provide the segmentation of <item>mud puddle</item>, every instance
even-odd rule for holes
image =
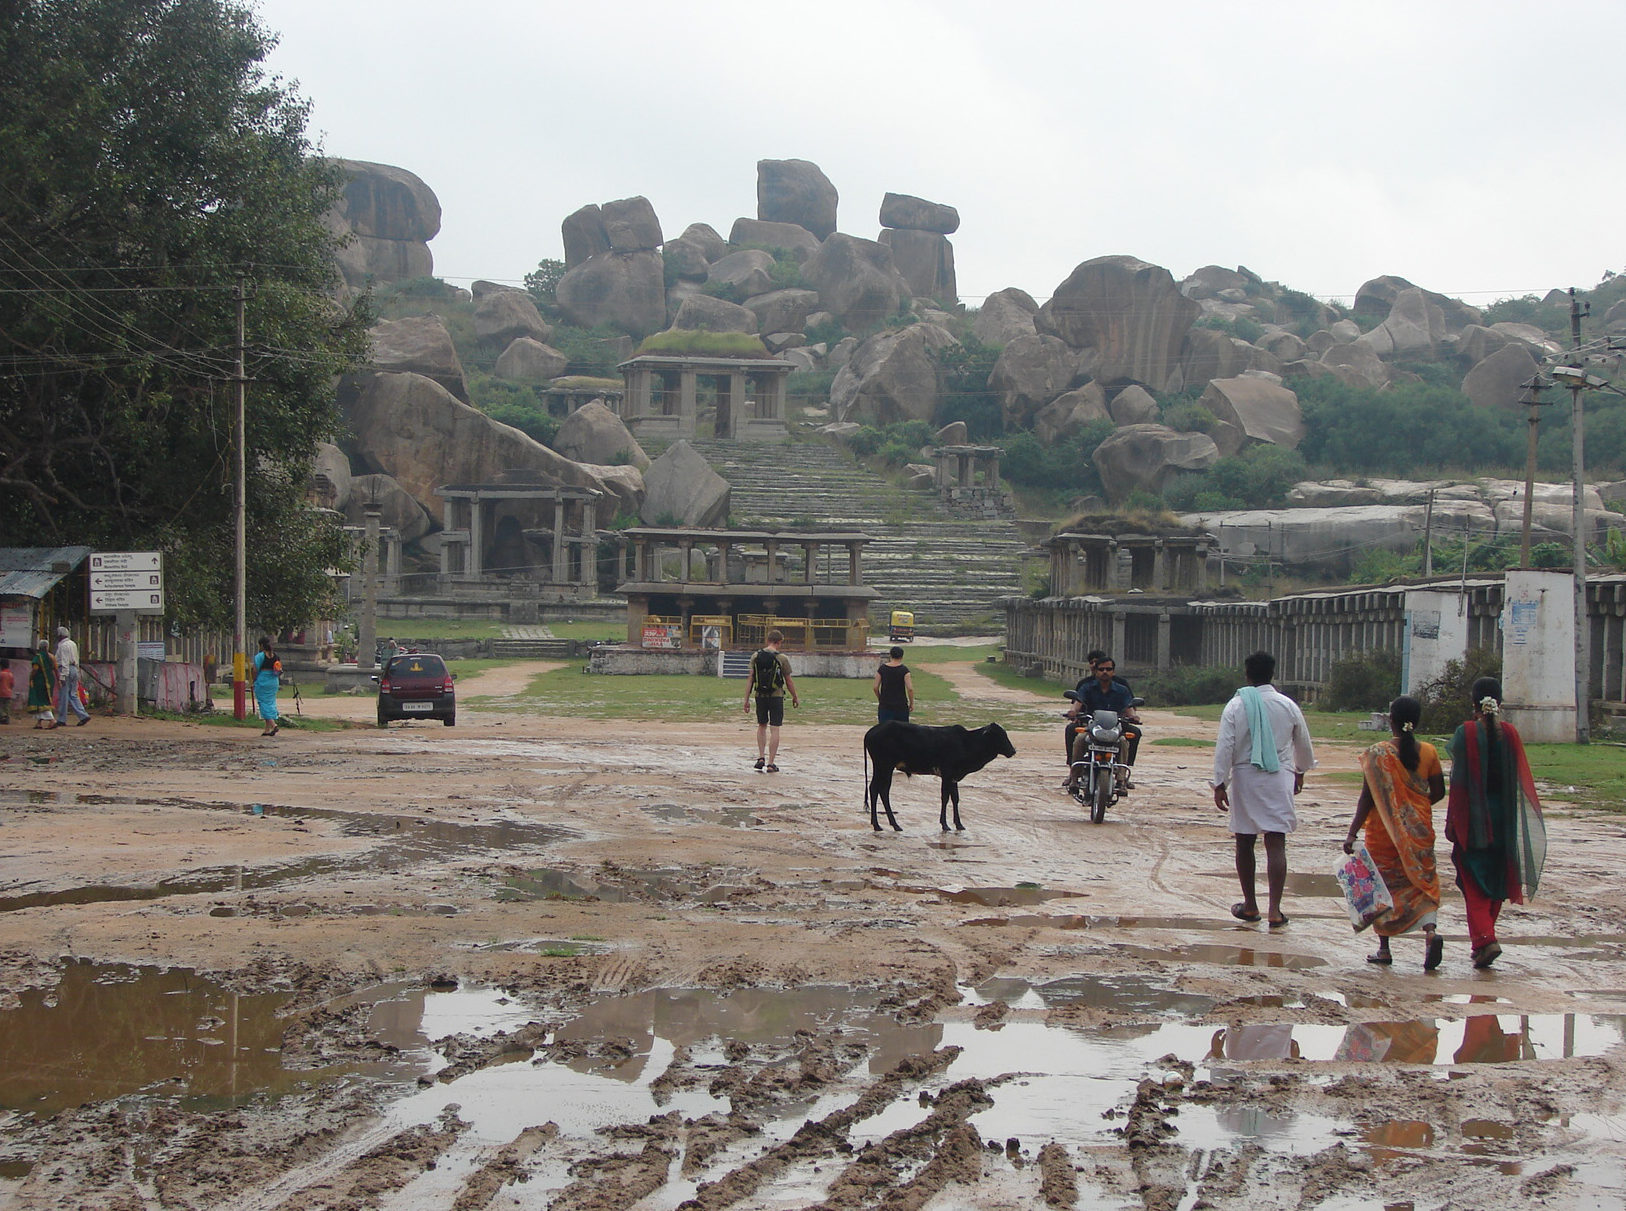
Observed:
[[[498,900],[522,902],[545,900],[595,900],[611,903],[709,903],[723,901],[740,891],[743,872],[713,868],[697,871],[674,868],[629,870],[607,865],[595,873],[566,871],[554,868],[537,869],[506,878],[497,894]]]
[[[1195,944],[1197,945],[1164,948],[1127,945],[1117,946],[1118,950],[1132,958],[1165,963],[1200,963],[1218,965],[1260,967],[1290,970],[1308,970],[1326,965],[1326,960],[1315,956],[1262,950],[1250,947],[1215,944]]]
[[[213,1110],[358,1075],[405,1083],[434,1068],[429,1042],[453,1035],[480,1036],[526,1024],[535,1016],[494,989],[430,989],[404,984],[381,985],[337,999],[328,1007],[371,1006],[367,1031],[386,1053],[399,1053],[389,1062],[335,1065],[305,1070],[284,1069],[281,1051],[287,993],[236,993],[190,970],[69,962],[56,988],[25,991],[17,1008],[0,1012],[0,1109],[42,1119],[67,1108],[135,1095],[172,1100],[187,1110]]]

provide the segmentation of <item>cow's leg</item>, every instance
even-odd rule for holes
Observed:
[[[942,804],[940,812],[940,825],[943,832],[949,831],[948,818],[949,806],[952,802],[954,826],[955,831],[965,831],[960,816],[959,808],[960,798],[957,783],[944,778],[942,785]]]
[[[877,805],[885,810],[888,822],[895,831],[902,831],[894,815],[890,802],[889,792],[893,771],[891,766],[878,763],[870,787],[870,809],[872,828],[878,832],[882,831],[877,812]]]

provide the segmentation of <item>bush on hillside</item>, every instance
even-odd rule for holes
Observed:
[[[1422,704],[1420,730],[1433,734],[1452,734],[1457,726],[1471,715],[1469,696],[1473,682],[1482,676],[1501,677],[1501,661],[1499,653],[1489,647],[1469,650],[1463,661],[1450,660],[1440,675],[1418,687],[1415,695]]]
[[[1242,682],[1240,669],[1229,666],[1183,666],[1135,679],[1135,692],[1146,699],[1147,704],[1158,707],[1215,704],[1227,702]]]

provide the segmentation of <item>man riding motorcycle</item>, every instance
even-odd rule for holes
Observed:
[[[1103,710],[1116,712],[1121,722],[1124,741],[1124,765],[1134,765],[1141,733],[1134,707],[1134,698],[1127,683],[1115,678],[1115,661],[1104,653],[1091,653],[1093,680],[1081,681],[1077,690],[1073,721],[1068,724],[1070,771],[1073,762],[1084,760],[1087,755],[1087,724],[1094,711]],[[1134,786],[1127,770],[1120,770],[1120,793],[1125,793]],[[1070,772],[1067,789],[1073,790],[1073,776]]]

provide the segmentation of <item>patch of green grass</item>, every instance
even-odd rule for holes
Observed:
[[[557,944],[540,948],[537,953],[544,957],[574,957],[584,953],[583,948],[578,946],[567,944]]]
[[[1370,719],[1370,712],[1329,712],[1310,710],[1304,712],[1312,739],[1317,742],[1349,744],[1366,747],[1384,737],[1380,733],[1361,729],[1357,724]],[[1222,703],[1171,708],[1178,714],[1217,723],[1224,708]]]
[[[1213,743],[1205,740],[1187,737],[1167,737],[1153,740],[1149,743],[1155,746],[1166,747],[1213,749]]]
[[[1578,793],[1564,797],[1584,806],[1618,814],[1626,811],[1626,754],[1618,744],[1533,744],[1525,746],[1532,773],[1538,782],[1562,788],[1575,787]]]
[[[140,713],[144,718],[229,728],[263,730],[263,721],[255,714],[250,713],[241,721],[234,718],[229,705],[230,691],[228,686],[226,694],[228,700],[226,709],[194,713],[169,711],[144,707]],[[348,721],[300,716],[284,711],[280,716],[281,731],[330,732],[346,730],[355,725]]]

